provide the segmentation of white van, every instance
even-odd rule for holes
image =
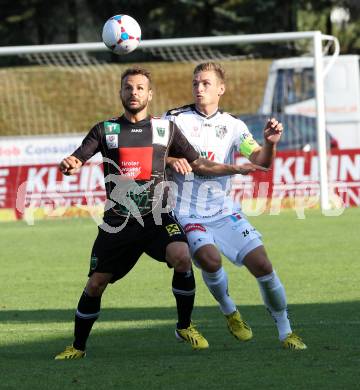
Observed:
[[[359,55],[341,55],[336,60],[325,78],[324,93],[325,91],[326,130],[338,141],[339,149],[347,149],[360,148],[360,90]],[[271,65],[262,104],[259,110],[260,114],[269,114],[278,112],[289,114],[300,114],[313,117],[316,115],[314,81],[313,58],[309,57],[292,58],[276,60]],[[331,57],[325,57],[325,67]]]

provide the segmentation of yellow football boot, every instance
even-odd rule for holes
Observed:
[[[76,359],[84,358],[86,355],[85,351],[82,351],[77,349],[72,346],[67,346],[64,351],[55,356],[55,360],[59,360]]]
[[[239,340],[243,341],[247,341],[251,339],[253,336],[252,331],[249,325],[242,319],[240,314],[238,310],[237,310],[229,315],[226,315],[225,317],[227,321],[227,325],[230,332],[233,336]]]
[[[196,350],[207,349],[209,346],[208,342],[201,333],[197,330],[195,326],[191,323],[189,327],[185,329],[177,329],[175,330],[175,334],[176,338],[180,341],[184,341],[190,343],[193,349]]]
[[[284,348],[287,349],[302,350],[307,349],[307,347],[305,343],[303,342],[301,338],[294,333],[290,333],[282,342]]]

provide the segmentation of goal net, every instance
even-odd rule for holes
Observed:
[[[135,64],[130,62],[126,63],[108,62],[91,53],[74,50],[74,52],[58,52],[19,54],[19,66],[4,66],[0,68],[0,111],[0,135],[25,135],[83,133],[95,122],[118,115],[122,110],[119,98],[120,75],[128,67]],[[265,85],[270,60],[248,56],[234,56],[209,48],[191,46],[189,53],[186,46],[176,50],[170,48],[146,50],[148,61],[140,63],[151,71],[154,82],[154,96],[150,109],[153,115],[159,115],[171,108],[180,106],[191,102],[191,80],[194,64],[205,61],[219,61],[224,65],[229,82],[222,104],[225,109],[235,113],[247,113],[256,112],[260,105]],[[130,55],[123,59],[130,61]],[[0,61],[6,58],[0,56]]]
[[[323,84],[322,40],[334,39],[318,32],[286,33],[240,36],[191,38],[143,41],[135,53],[121,57],[113,56],[101,43],[0,48],[0,136],[2,140],[0,148],[0,162],[2,166],[14,166],[19,163],[19,153],[27,154],[21,164],[53,164],[69,153],[93,124],[118,115],[122,112],[119,96],[120,75],[125,69],[134,65],[141,65],[152,72],[154,96],[149,111],[154,115],[160,115],[171,108],[178,107],[192,102],[191,83],[193,67],[200,62],[213,61],[221,63],[226,71],[226,92],[221,102],[221,108],[243,119],[261,144],[262,127],[269,116],[274,115],[284,122],[286,130],[281,149],[299,154],[306,152],[319,153],[313,173],[303,174],[310,181],[317,181],[321,189],[321,206],[326,209],[329,204],[328,192],[327,159],[331,140],[325,131]],[[290,54],[297,56],[307,56],[311,61],[302,78],[283,77],[281,83],[271,85],[269,69],[274,60]],[[288,114],[280,101],[281,96],[299,93],[303,93],[303,99],[313,99],[313,114],[306,117]],[[248,178],[239,177],[235,184],[244,196]],[[44,140],[50,137],[56,137],[50,148]],[[9,193],[10,189],[0,187],[0,191]],[[265,102],[272,97],[272,103],[267,107]],[[11,175],[3,167],[3,175]],[[296,182],[296,173],[289,171]],[[252,196],[255,188],[251,182]],[[288,84],[289,80],[293,83],[293,88]],[[4,204],[5,194],[0,204]]]

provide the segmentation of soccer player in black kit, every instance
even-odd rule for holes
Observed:
[[[246,174],[257,169],[251,164],[237,166],[215,163],[201,158],[172,121],[148,117],[148,104],[152,99],[151,76],[147,70],[136,67],[128,69],[122,74],[120,96],[124,109],[124,115],[97,124],[92,128],[76,151],[61,162],[59,168],[66,175],[74,174],[88,159],[99,151],[103,156],[105,184],[107,197],[103,221],[92,249],[90,265],[89,278],[78,304],[75,317],[74,342],[62,352],[55,356],[56,360],[85,358],[86,343],[93,325],[100,313],[101,297],[107,285],[124,277],[134,266],[143,252],[157,260],[163,262],[174,269],[172,288],[176,300],[178,319],[175,335],[179,340],[187,342],[195,349],[205,349],[209,346],[207,341],[191,322],[195,293],[195,282],[186,237],[180,225],[164,205],[166,201],[166,192],[163,187],[165,178],[165,162],[167,156],[186,158],[194,172],[203,175],[225,175],[239,173]]]

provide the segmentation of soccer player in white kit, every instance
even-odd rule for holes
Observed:
[[[203,279],[209,290],[217,301],[226,319],[229,330],[238,340],[246,341],[252,339],[252,329],[242,318],[234,302],[228,294],[228,277],[222,265],[220,252],[237,266],[245,265],[257,281],[265,305],[275,321],[283,348],[296,349],[306,349],[306,345],[292,330],[288,316],[285,290],[267,255],[262,242],[260,233],[249,223],[239,207],[229,195],[231,186],[231,176],[217,177],[203,177],[191,173],[191,168],[185,159],[168,158],[167,163],[173,170],[173,179],[177,186],[177,195],[175,212],[186,233],[194,262],[201,270]],[[185,106],[168,111],[164,117],[173,120],[189,141],[202,156],[220,163],[232,163],[236,149],[252,163],[269,168],[275,156],[276,146],[280,139],[283,129],[282,124],[272,117],[265,126],[263,147],[256,143],[244,122],[225,112],[219,111],[219,101],[225,90],[225,74],[221,65],[211,62],[199,64],[195,67],[193,75],[193,93],[195,104]]]

